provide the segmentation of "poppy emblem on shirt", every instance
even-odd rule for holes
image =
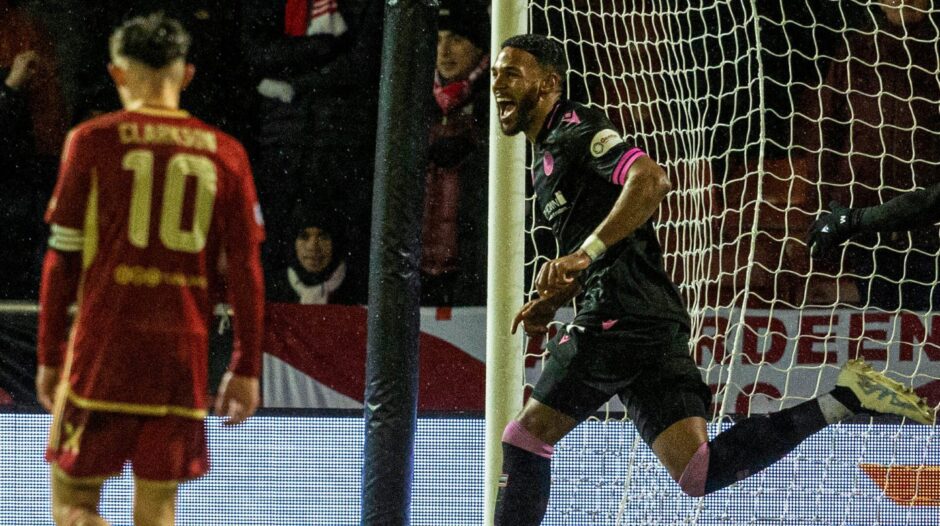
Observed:
[[[553,157],[549,151],[545,151],[543,158],[543,169],[546,176],[551,176],[553,172],[554,168],[554,161]]]

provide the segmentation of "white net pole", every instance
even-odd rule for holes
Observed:
[[[521,335],[512,336],[510,330],[513,317],[522,305],[523,296],[525,201],[525,145],[523,136],[506,137],[500,132],[495,101],[490,97],[488,258],[486,346],[486,391],[485,410],[486,420],[484,494],[484,520],[487,525],[492,523],[502,459],[501,436],[504,428],[522,407],[522,392],[518,387],[523,381],[522,355],[515,351],[521,347]],[[495,60],[500,45],[506,38],[526,31],[526,4],[511,0],[494,0],[492,6],[491,60]]]

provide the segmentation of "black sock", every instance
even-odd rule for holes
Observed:
[[[502,446],[503,452],[503,467],[497,497],[494,526],[537,526],[541,523],[546,511],[549,498],[551,481],[550,459],[535,454],[504,442]]]
[[[706,494],[719,490],[762,470],[783,457],[798,446],[804,440],[826,426],[827,422],[816,400],[810,400],[793,407],[768,415],[753,416],[742,421],[715,437],[709,444],[708,472],[705,487]]]
[[[833,397],[842,404],[854,414],[863,413],[864,411],[858,398],[849,388],[841,386],[836,386],[830,393]]]

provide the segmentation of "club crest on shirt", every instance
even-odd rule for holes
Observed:
[[[592,156],[596,158],[601,157],[611,149],[614,145],[622,143],[623,139],[617,131],[612,129],[605,129],[596,133],[591,140],[590,149]]]
[[[554,168],[554,159],[550,152],[546,150],[543,156],[543,170],[546,176],[551,176],[553,172]]]

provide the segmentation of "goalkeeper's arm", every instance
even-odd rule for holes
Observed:
[[[880,205],[863,208],[846,208],[834,202],[830,204],[831,212],[822,214],[811,227],[808,242],[812,255],[816,257],[830,253],[834,248],[858,233],[905,231],[940,222],[940,182],[924,189],[919,189],[896,197]]]

